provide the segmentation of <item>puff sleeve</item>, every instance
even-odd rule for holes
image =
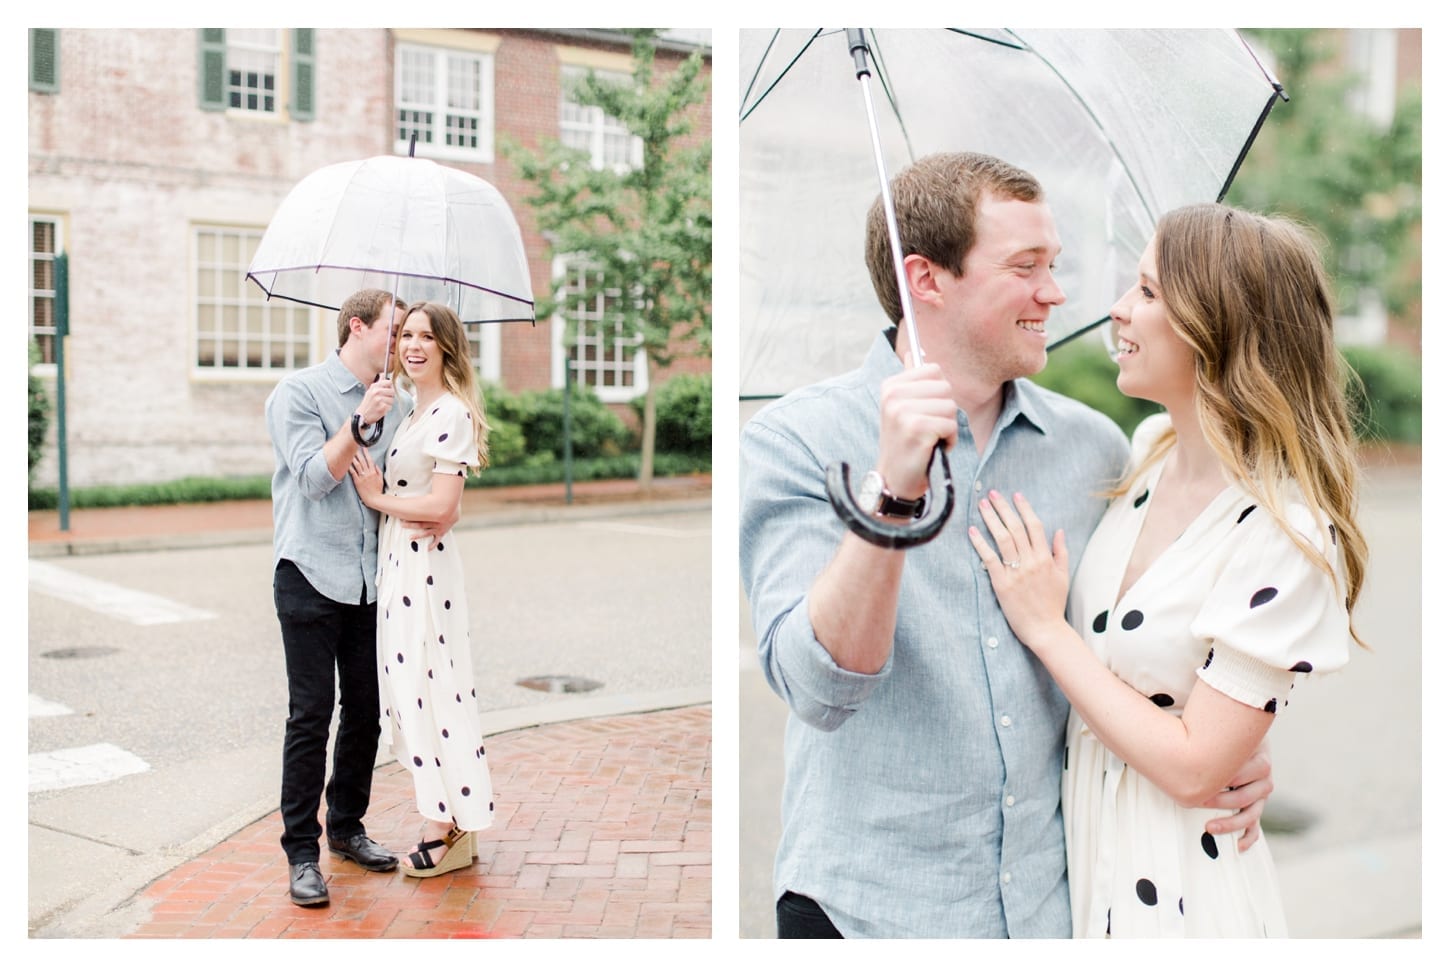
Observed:
[[[1236,527],[1236,542],[1202,607],[1191,622],[1190,631],[1210,646],[1206,662],[1196,673],[1203,682],[1241,703],[1275,713],[1284,705],[1297,676],[1338,670],[1348,662],[1351,637],[1337,540],[1332,529],[1321,531],[1307,506],[1299,502],[1286,505],[1286,517],[1293,528],[1335,564],[1336,581],[1310,559],[1263,508],[1249,508]]]
[[[445,395],[434,406],[427,418],[424,430],[422,446],[423,453],[434,460],[433,473],[466,476],[469,468],[479,466],[472,415],[465,403],[450,395]]]

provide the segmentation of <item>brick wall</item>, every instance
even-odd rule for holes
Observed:
[[[195,29],[61,29],[59,94],[29,93],[28,203],[31,214],[58,216],[70,267],[71,337],[65,342],[69,481],[72,487],[172,480],[184,476],[239,476],[269,473],[273,462],[261,411],[276,376],[199,374],[194,367],[194,228],[201,224],[263,229],[288,190],[303,176],[327,164],[391,153],[393,37],[388,30],[319,29],[316,33],[316,120],[307,123],[206,111],[198,107],[199,36]],[[589,42],[537,31],[500,31],[495,64],[496,133],[531,147],[558,129],[558,43],[589,47]],[[551,327],[542,319],[536,327],[510,323],[501,332],[501,377],[511,391],[550,385]],[[516,202],[536,292],[548,288],[550,266],[527,205]],[[460,166],[494,183],[510,199],[521,198],[522,187],[505,161]],[[316,311],[316,351],[335,346],[334,314]],[[58,471],[53,427],[51,444],[35,475],[36,484],[54,486]],[[697,137],[709,138],[709,106],[701,111]],[[689,360],[677,370],[708,371],[709,360]],[[663,51],[656,62],[661,71],[682,58]]]

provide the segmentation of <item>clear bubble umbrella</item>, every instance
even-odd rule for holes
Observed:
[[[1048,320],[1050,348],[1106,322],[1108,308],[1136,276],[1137,261],[1160,215],[1184,204],[1221,200],[1275,101],[1287,98],[1281,86],[1237,31],[1224,29],[865,29],[849,44],[845,27],[741,31],[740,166],[740,399],[767,399],[856,367],[882,326],[897,322],[884,319],[864,266],[864,219],[887,174],[937,151],[977,151],[1002,158],[1034,174],[1044,186],[1063,245],[1056,276],[1068,299]],[[832,494],[838,513],[869,540],[901,546],[900,529],[873,525],[844,494]]]

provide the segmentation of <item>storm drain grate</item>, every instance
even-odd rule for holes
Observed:
[[[584,677],[561,675],[546,675],[528,678],[517,681],[517,685],[534,690],[555,693],[578,693],[591,691],[602,687],[602,683]]]
[[[58,649],[42,653],[42,657],[57,659],[95,658],[117,653],[119,648],[103,646],[81,646]]]

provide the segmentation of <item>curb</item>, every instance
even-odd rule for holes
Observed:
[[[35,559],[102,554],[170,550],[199,549],[272,543],[272,527],[241,530],[221,530],[184,534],[144,535],[120,538],[97,538],[69,541],[65,540],[31,541],[28,545],[28,556]],[[607,517],[638,516],[659,512],[710,510],[712,504],[711,498],[665,499],[508,509],[465,515],[453,529],[461,531]]]

